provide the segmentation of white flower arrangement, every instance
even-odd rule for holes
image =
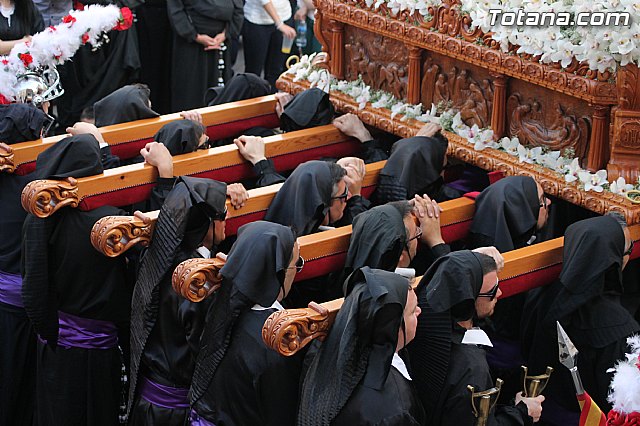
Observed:
[[[72,58],[78,49],[83,45],[88,43],[97,48],[101,44],[104,33],[112,29],[127,29],[131,24],[132,18],[131,11],[127,8],[120,9],[117,5],[90,5],[81,10],[70,11],[60,24],[49,27],[33,36],[30,42],[23,42],[16,44],[8,55],[0,57],[0,94],[12,101],[15,97],[15,86],[17,82],[17,76],[28,72],[58,65]]]
[[[640,16],[640,0],[472,0],[461,0],[461,10],[470,16],[472,28],[480,28],[485,34],[492,33],[492,39],[498,42],[504,52],[508,51],[509,44],[520,46],[516,53],[539,56],[542,63],[559,62],[564,69],[574,60],[587,63],[590,69],[604,72],[631,63],[640,64],[640,19],[633,19]],[[619,25],[614,28],[588,25],[580,26],[508,26],[491,25],[492,16],[488,11],[498,9],[508,13],[520,9],[526,14],[530,12],[568,12],[573,20],[578,13],[589,12],[619,13],[630,12],[632,18],[629,27]],[[417,12],[428,20],[432,19],[427,7],[441,5],[441,0],[366,0],[366,5],[377,11],[384,3],[394,15],[402,11]]]
[[[592,173],[580,167],[579,159],[574,157],[572,150],[565,150],[564,154],[560,151],[548,151],[541,147],[529,148],[521,144],[517,137],[505,137],[495,142],[493,130],[488,128],[481,129],[476,124],[470,127],[464,123],[459,112],[444,105],[432,105],[429,111],[424,111],[421,104],[413,105],[400,101],[388,92],[375,90],[364,83],[360,77],[354,81],[350,82],[330,76],[330,89],[349,95],[357,102],[360,110],[364,109],[368,102],[374,108],[390,110],[392,120],[400,115],[400,121],[405,121],[410,118],[423,122],[431,122],[440,124],[444,130],[454,133],[463,138],[478,151],[490,148],[499,150],[518,158],[519,162],[547,167],[562,176],[567,183],[577,182],[585,191],[601,192],[605,190],[624,196],[629,190],[640,189],[640,179],[635,185],[626,183],[622,176],[613,182],[607,182],[607,170],[602,170]],[[318,83],[318,69],[312,66],[311,61],[316,54],[304,56],[285,73],[294,75],[294,81],[306,80],[310,82],[312,87]]]

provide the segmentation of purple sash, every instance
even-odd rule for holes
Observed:
[[[145,377],[142,377],[140,392],[142,398],[151,404],[170,409],[184,409],[190,407],[188,396],[189,388],[179,388],[163,385],[155,382]]]
[[[115,348],[118,342],[117,329],[114,323],[107,321],[83,318],[59,311],[59,330],[58,345],[66,348],[103,349],[103,350]]]
[[[21,294],[22,279],[20,274],[14,274],[0,271],[0,302],[21,308],[25,307],[23,306]]]
[[[192,409],[190,413],[190,426],[215,426],[215,424],[210,422],[207,420],[199,416],[196,411]]]

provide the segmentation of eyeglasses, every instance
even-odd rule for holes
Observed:
[[[348,188],[345,188],[345,192],[341,195],[339,196],[331,197],[331,200],[342,200],[346,202],[346,201],[348,197]]]
[[[227,216],[228,210],[225,206],[225,210],[222,212],[214,214],[211,218],[212,220],[217,221],[225,221]]]
[[[548,204],[549,199],[543,194],[541,198],[539,200],[539,207],[544,207],[545,209],[548,207],[549,203]]]
[[[197,147],[198,150],[203,150],[208,149],[211,147],[210,143],[210,139],[209,137],[205,135],[205,139],[204,143]]]
[[[634,242],[635,241],[631,240],[631,243],[629,248],[623,253],[623,257],[626,256],[630,256],[632,254],[634,247]]]
[[[289,269],[296,268],[296,272],[299,273],[302,271],[305,263],[305,260],[300,255],[298,259],[296,262],[295,266],[291,267],[287,267],[287,269]]]
[[[413,240],[418,239],[419,239],[422,237],[423,233],[422,229],[419,227],[417,227],[417,230],[416,235],[408,240],[407,239],[407,243],[408,243]]]
[[[499,282],[497,279],[495,286],[488,292],[484,293],[480,293],[479,292],[478,297],[486,297],[490,299],[490,300],[494,300],[496,298],[499,287]]]

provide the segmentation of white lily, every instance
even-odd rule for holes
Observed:
[[[625,177],[619,177],[616,181],[612,182],[609,189],[612,193],[620,194],[621,195],[625,195],[628,191],[633,189],[635,187],[631,184],[627,184],[624,178]]]
[[[537,147],[530,149],[520,144],[517,149],[518,151],[519,161],[530,164],[535,164],[536,160],[542,153],[542,147]]]
[[[581,183],[583,183],[585,191],[589,191],[602,192],[604,189],[602,185],[607,183],[607,170],[600,170],[595,173],[591,173],[585,170],[578,171],[578,177]]]

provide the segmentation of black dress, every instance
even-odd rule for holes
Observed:
[[[210,298],[198,303],[191,302],[178,295],[172,288],[170,271],[159,285],[159,310],[160,314],[157,319],[142,357],[141,374],[159,384],[176,388],[189,388],[200,343],[200,338],[204,325],[205,316],[210,303]],[[189,412],[188,408],[181,409],[167,408],[152,404],[137,395],[136,399],[133,404],[129,420],[129,425],[144,425],[148,424],[169,425],[182,425],[187,417]],[[188,257],[199,257],[198,253]]]
[[[413,426],[422,425],[424,421],[424,413],[410,381],[404,378],[398,370],[391,368],[383,387],[379,390],[367,387],[360,383],[355,389],[346,404],[331,424],[337,426],[363,425]],[[391,405],[389,401],[395,401]]]
[[[213,37],[226,30],[226,44],[240,33],[243,17],[243,2],[239,0],[228,0],[224,2],[189,0],[167,0],[167,7],[169,20],[173,29],[171,108],[172,112],[176,112],[205,106],[205,92],[209,87],[217,86],[220,73],[218,62],[221,52],[217,50],[205,51],[203,46],[195,41],[197,34],[204,34]],[[230,49],[228,48],[223,54],[226,67],[222,75],[225,81],[231,77],[230,58]]]
[[[89,237],[92,227],[98,219],[107,216],[125,214],[121,210],[108,206],[85,212],[69,209],[58,212],[52,219],[56,220],[55,230],[48,246],[39,249],[49,251],[49,281],[56,289],[58,311],[79,317],[115,323],[119,331],[118,342],[127,344],[131,284],[126,281],[126,258],[108,258],[92,247]],[[122,361],[120,351],[117,346],[107,349],[53,348],[39,340],[37,358],[37,393],[36,402],[38,423],[45,425],[57,424],[61,418],[67,424],[112,425],[117,423],[122,393],[120,374]],[[25,222],[25,230],[32,226],[35,217],[29,216]],[[30,241],[27,235],[25,245],[42,244],[37,241]],[[29,286],[29,280],[25,276],[24,287]]]
[[[44,21],[42,15],[35,6],[32,6],[32,12],[29,18],[30,24],[28,27],[16,18],[15,11],[11,17],[11,25],[9,25],[9,20],[0,14],[0,40],[5,41],[18,40],[27,35],[33,35],[44,30]]]
[[[210,420],[217,425],[264,425],[283,426],[295,424],[298,401],[298,389],[304,351],[290,357],[285,357],[265,346],[262,337],[262,328],[268,316],[275,312],[276,309],[248,310],[240,316],[231,336],[231,342],[226,354],[218,367],[205,396],[195,404],[195,408],[200,416]],[[215,401],[217,411],[209,405],[208,401]]]
[[[464,333],[463,331],[458,331],[457,336],[458,343],[452,343],[451,354],[448,372],[441,394],[441,415],[434,421],[433,425],[452,426],[472,426],[476,424],[476,419],[473,414],[471,402],[471,393],[467,388],[468,384],[474,387],[475,392],[487,390],[495,386],[490,374],[484,350],[478,346],[459,343]],[[526,405],[522,402],[515,406],[498,406],[489,414],[488,425],[530,425],[534,422],[528,414]]]

